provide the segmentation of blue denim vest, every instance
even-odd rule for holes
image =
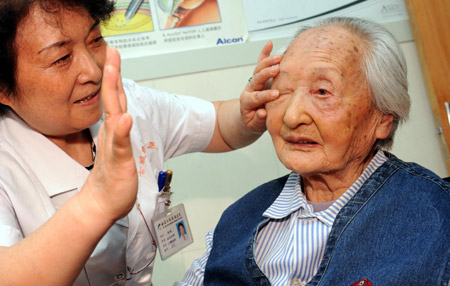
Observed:
[[[393,154],[385,153],[389,158],[364,184],[361,188],[340,211],[336,218],[329,235],[324,256],[316,274],[307,285],[347,286],[367,278],[374,286],[399,285],[448,285],[450,278],[450,185],[428,170],[414,163],[406,163],[398,159]],[[260,186],[246,195],[228,208],[223,214],[215,230],[213,241],[213,247],[206,265],[204,281],[205,286],[271,285],[254,260],[253,246],[257,233],[269,221],[261,215],[271,205],[281,192],[287,179],[286,176]]]

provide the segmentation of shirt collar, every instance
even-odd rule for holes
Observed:
[[[379,150],[360,176],[344,194],[340,197],[327,209],[318,213],[314,213],[313,208],[307,201],[305,194],[302,192],[300,184],[300,175],[293,171],[289,176],[287,181],[281,193],[270,207],[264,212],[263,216],[268,218],[279,219],[286,217],[297,211],[300,217],[316,217],[326,224],[331,226],[338,212],[353,196],[370,176],[374,173],[376,169],[384,163],[387,159],[383,151]]]
[[[4,129],[6,133],[5,139],[23,163],[28,172],[32,172],[43,186],[50,197],[69,190],[77,189],[81,189],[89,173],[84,167],[70,157],[66,153],[40,133],[31,128],[13,112],[8,112],[2,119]],[[96,143],[100,121],[91,128],[91,133]]]

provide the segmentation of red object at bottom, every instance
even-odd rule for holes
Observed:
[[[370,281],[366,278],[361,280],[360,280],[350,285],[351,286],[372,286],[372,282]]]

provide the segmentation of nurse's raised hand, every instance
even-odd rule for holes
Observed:
[[[82,191],[88,191],[99,214],[114,221],[126,215],[132,208],[136,200],[138,183],[136,166],[134,161],[130,139],[130,132],[132,125],[132,118],[126,111],[126,97],[122,85],[122,80],[120,74],[120,56],[117,50],[109,47],[107,51],[106,61],[103,74],[101,94],[104,111],[104,118],[99,132],[97,154],[94,167]]]
[[[273,78],[277,76],[280,70],[279,65],[283,55],[277,55],[271,56],[273,45],[272,41],[268,41],[261,51],[258,61],[253,73],[240,97],[240,100],[242,119],[247,127],[254,132],[261,133],[266,130],[266,119],[267,113],[265,109],[265,104],[278,98],[279,96],[279,91],[271,89],[270,83]]]

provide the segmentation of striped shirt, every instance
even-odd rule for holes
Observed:
[[[271,206],[262,215],[270,219],[267,225],[258,233],[254,247],[255,260],[262,271],[273,285],[286,285],[295,286],[306,285],[313,277],[317,271],[323,256],[328,236],[335,218],[340,210],[360,188],[367,179],[372,175],[375,170],[385,162],[387,158],[382,151],[378,151],[374,157],[361,175],[346,192],[327,208],[318,212],[314,212],[313,204],[309,203],[301,189],[299,174],[295,172],[291,173],[281,193]],[[207,252],[202,257],[194,261],[182,281],[174,284],[179,286],[194,285],[203,285],[204,269],[212,246],[213,230],[206,236]]]

